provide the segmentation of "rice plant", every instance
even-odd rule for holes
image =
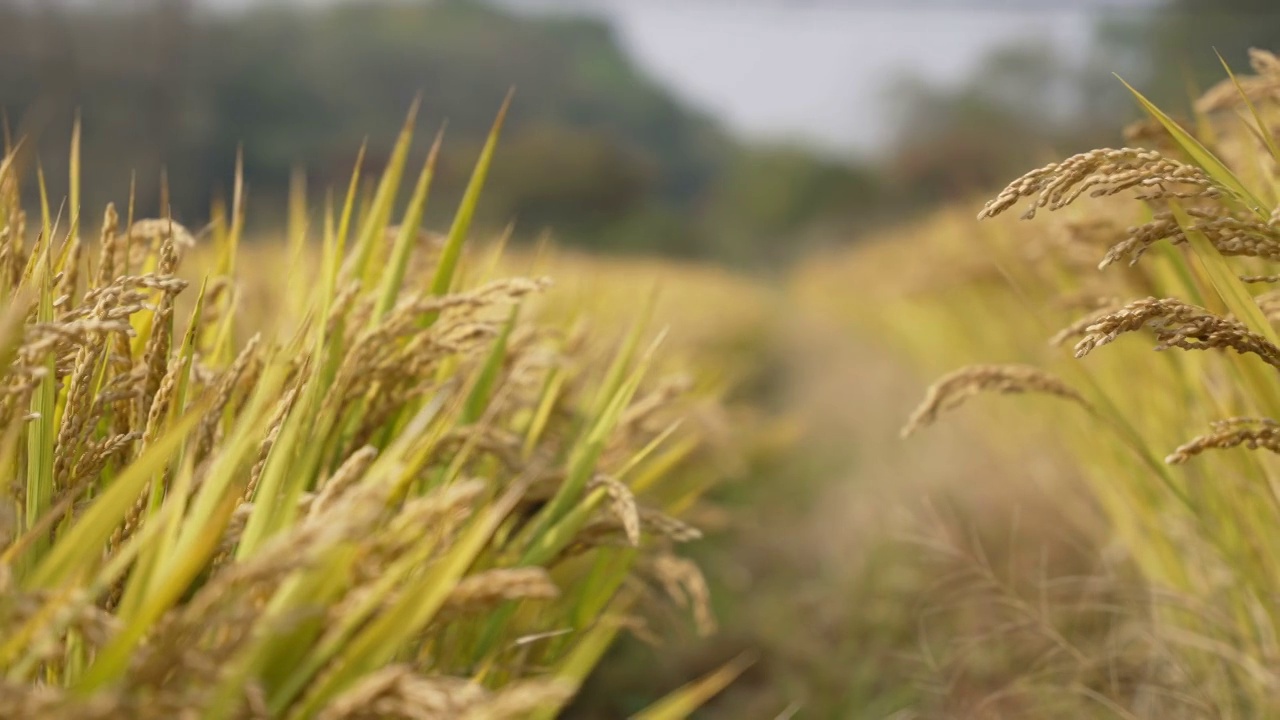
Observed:
[[[438,136],[414,179],[409,171],[416,113],[411,112],[387,166],[367,196],[359,163],[349,184],[320,209],[308,207],[301,183],[290,205],[290,227],[270,264],[244,241],[245,182],[238,172],[229,207],[217,206],[209,228],[193,232],[169,218],[134,218],[134,204],[107,207],[93,233],[80,205],[78,131],[70,146],[70,198],[55,204],[19,142],[8,144],[0,168],[0,387],[0,465],[9,481],[0,490],[0,703],[6,718],[550,718],[567,702],[617,634],[643,630],[646,607],[660,594],[679,604],[705,632],[714,626],[702,573],[677,550],[701,532],[684,520],[719,470],[701,447],[705,430],[687,408],[713,400],[657,373],[660,341],[637,316],[617,341],[529,310],[527,301],[552,291],[548,278],[499,277],[464,246],[503,121],[500,114],[447,235],[421,230],[440,144]],[[738,662],[668,698],[647,717],[681,717],[743,669]]]
[[[1089,631],[1102,642],[1080,652],[1082,637],[1058,632],[1055,649],[1037,658],[999,694],[1018,695],[1038,717],[1270,717],[1280,710],[1280,630],[1275,599],[1280,596],[1280,475],[1276,423],[1280,415],[1280,338],[1276,331],[1275,261],[1280,259],[1280,60],[1266,51],[1253,51],[1254,76],[1229,77],[1198,101],[1195,132],[1178,125],[1136,91],[1134,95],[1152,119],[1128,130],[1153,146],[1095,150],[1034,170],[1008,186],[982,209],[983,229],[949,215],[940,218],[907,249],[881,245],[859,255],[862,264],[894,263],[905,270],[892,286],[880,279],[883,302],[876,317],[855,308],[849,314],[897,344],[927,370],[954,369],[933,387],[906,429],[915,432],[984,391],[1054,396],[1054,414],[1017,429],[964,415],[984,428],[993,446],[1017,437],[1063,448],[1109,522],[1105,567],[1134,566],[1142,578],[1141,592],[1120,606],[1097,610],[1109,620]],[[1020,206],[1026,220],[1051,211],[1055,217],[1030,225],[991,220]]]

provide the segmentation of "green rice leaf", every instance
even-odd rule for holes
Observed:
[[[525,487],[517,485],[508,490],[499,500],[481,511],[480,515],[422,577],[404,589],[393,604],[376,617],[369,625],[346,645],[324,677],[320,679],[298,708],[290,714],[291,719],[311,717],[318,709],[361,676],[392,660],[406,638],[413,637],[435,615],[466,570],[483,550],[486,543],[525,491]]]
[[[1229,168],[1203,145],[1137,90],[1120,78],[1121,83],[1135,96],[1144,109],[1166,129],[1182,149],[1212,178],[1224,188],[1233,193],[1238,199],[1247,204],[1249,211],[1260,213],[1264,205],[1239,179]]]
[[[410,257],[417,243],[444,133],[443,127],[437,135],[429,152],[400,226],[390,260],[384,272],[382,290],[375,313],[375,320],[381,320],[392,309],[402,288]]]
[[[43,361],[42,365],[45,375],[39,382],[30,403],[30,410],[35,418],[27,424],[27,437],[26,518],[28,529],[48,511],[52,503],[55,489],[53,471],[55,461],[54,454],[58,424],[56,416],[56,401],[60,383],[56,377],[54,356],[50,353]],[[51,322],[54,317],[51,277],[51,271],[46,261],[42,262],[38,271],[39,293],[36,319],[40,322]],[[28,564],[33,565],[40,562],[49,548],[49,538],[36,538],[30,550]]]
[[[450,291],[464,244],[472,223],[506,117],[514,94],[513,89],[504,100],[475,167],[461,203],[456,213],[438,264],[436,273],[430,288],[435,295],[444,295]]]
[[[461,419],[463,423],[470,424],[479,421],[488,406],[504,362],[507,358],[507,349],[510,336],[515,328],[519,312],[518,306],[513,306],[509,317],[491,348],[475,384],[467,398]]]
[[[1170,208],[1194,251],[1195,259],[1212,283],[1219,296],[1235,316],[1252,330],[1262,335],[1274,344],[1280,345],[1280,338],[1238,276],[1204,234],[1194,228],[1194,223],[1178,202],[1170,201]]]
[[[1245,91],[1237,77],[1221,54],[1215,49],[1218,58],[1237,90],[1243,102],[1252,116],[1254,123],[1250,129],[1253,133],[1266,147],[1275,161],[1280,163],[1280,148],[1268,125],[1260,115],[1256,106]]]
[[[392,152],[386,169],[380,179],[357,238],[349,270],[349,277],[367,282],[380,274],[381,268],[374,267],[371,263],[378,246],[383,242],[383,236],[394,207],[412,143],[417,115],[420,105],[420,99],[415,99],[411,105],[400,133]]]
[[[726,688],[757,661],[749,653],[737,657],[711,673],[681,688],[634,716],[634,720],[682,720],[689,717],[702,706]]]
[[[573,648],[568,654],[556,667],[553,672],[554,678],[570,683],[575,689],[580,687],[611,645],[615,636],[621,628],[621,622],[613,616],[605,615],[579,637]],[[560,706],[543,707],[530,716],[530,720],[551,720],[559,716]],[[617,603],[619,613],[629,603]]]
[[[123,520],[154,474],[167,464],[199,420],[198,405],[125,468],[115,480],[61,536],[24,583],[29,589],[49,589],[68,583],[73,578],[92,569],[100,560],[97,554],[83,552],[86,547],[104,548],[112,534]]]

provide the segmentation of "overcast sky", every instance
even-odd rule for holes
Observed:
[[[1150,0],[793,0],[495,0],[510,7],[527,12],[587,12],[607,18],[638,62],[688,101],[716,115],[737,132],[754,137],[793,139],[835,150],[868,152],[884,141],[890,130],[881,99],[887,84],[902,70],[942,82],[963,77],[992,49],[1015,40],[1045,42],[1057,47],[1064,57],[1080,59],[1087,53],[1090,31],[1101,12],[1121,12]],[[204,0],[223,7],[273,0]],[[317,4],[332,0],[290,0]]]
[[[522,8],[571,7],[605,14],[615,25],[624,43],[637,60],[688,100],[715,113],[740,132],[755,136],[790,137],[830,147],[868,151],[884,140],[889,130],[882,100],[885,88],[898,73],[906,71],[940,81],[961,79],[990,49],[1017,39],[1037,38],[1062,47],[1066,55],[1084,53],[1092,25],[1090,11],[1062,9],[1045,12],[998,11],[991,2],[964,10],[943,2],[921,3],[910,0],[874,0],[870,2],[747,2],[724,0],[505,0],[506,4]]]

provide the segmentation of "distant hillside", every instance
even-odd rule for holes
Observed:
[[[130,171],[137,169],[141,200],[154,205],[161,161],[169,164],[175,213],[194,220],[204,215],[210,188],[229,182],[237,145],[243,143],[258,208],[283,193],[291,167],[304,161],[315,173],[312,187],[344,180],[362,137],[371,138],[371,164],[387,149],[413,96],[423,95],[423,146],[442,121],[448,119],[446,174],[463,174],[509,86],[518,92],[486,207],[495,215],[517,214],[529,225],[552,224],[569,232],[593,230],[643,212],[682,213],[696,205],[733,149],[712,122],[689,111],[635,69],[603,23],[586,20],[520,18],[470,2],[413,3],[361,2],[310,10],[277,8],[203,16],[186,4],[169,2],[147,12],[94,9],[65,14],[0,7],[0,103],[24,133],[36,134],[57,191],[70,123],[77,107],[84,113],[86,187],[110,187],[116,200],[126,195]]]

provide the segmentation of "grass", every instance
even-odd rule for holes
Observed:
[[[403,207],[396,200],[409,182],[415,112],[411,112],[386,170],[366,197],[359,166],[345,192],[312,209],[299,180],[284,239],[246,246],[243,180],[200,238],[167,218],[143,219],[109,206],[93,242],[79,203],[78,139],[71,141],[71,198],[55,205],[19,143],[7,147],[0,169],[0,351],[4,357],[0,467],[8,478],[0,510],[0,705],[15,717],[491,718],[552,716],[567,703],[617,635],[642,626],[656,596],[670,596],[705,632],[713,624],[704,578],[678,547],[701,535],[687,520],[722,469],[717,454],[706,451],[707,415],[723,385],[671,380],[657,334],[635,313],[614,333],[540,309],[535,299],[554,292],[548,279],[500,275],[500,258],[468,251],[466,240],[502,124],[500,115],[449,231],[442,239],[420,231],[440,141],[428,153]],[[743,669],[739,660],[661,701],[645,717],[683,717]],[[34,194],[40,218],[25,216]]]
[[[1006,576],[963,539],[937,544],[936,553],[971,556],[958,597],[977,595],[1014,612],[969,639],[983,652],[970,656],[966,674],[1040,638],[1048,642],[970,698],[956,691],[957,674],[937,687],[935,702],[948,716],[1265,718],[1280,711],[1276,670],[1280,647],[1274,599],[1280,594],[1280,514],[1275,418],[1280,417],[1276,372],[1277,340],[1273,265],[1280,257],[1280,156],[1275,155],[1280,61],[1268,53],[1254,52],[1255,76],[1229,78],[1198,104],[1199,135],[1177,125],[1135,91],[1135,97],[1151,118],[1143,129],[1155,147],[1091,151],[1034,171],[1017,180],[984,207],[982,226],[957,213],[944,213],[917,230],[861,250],[843,267],[821,260],[807,267],[807,292],[850,300],[838,313],[860,331],[887,339],[924,372],[949,374],[931,389],[907,428],[921,435],[938,416],[987,391],[1041,395],[1020,412],[990,405],[961,411],[988,453],[1018,445],[1065,461],[1087,486],[1092,502],[1069,511],[1068,521],[1096,538],[1095,562],[1070,577],[1043,577],[1030,590],[1003,586]],[[1051,212],[1032,223],[1011,223],[996,217],[1023,206],[1026,220]],[[873,300],[838,292],[849,284],[872,288]]]

